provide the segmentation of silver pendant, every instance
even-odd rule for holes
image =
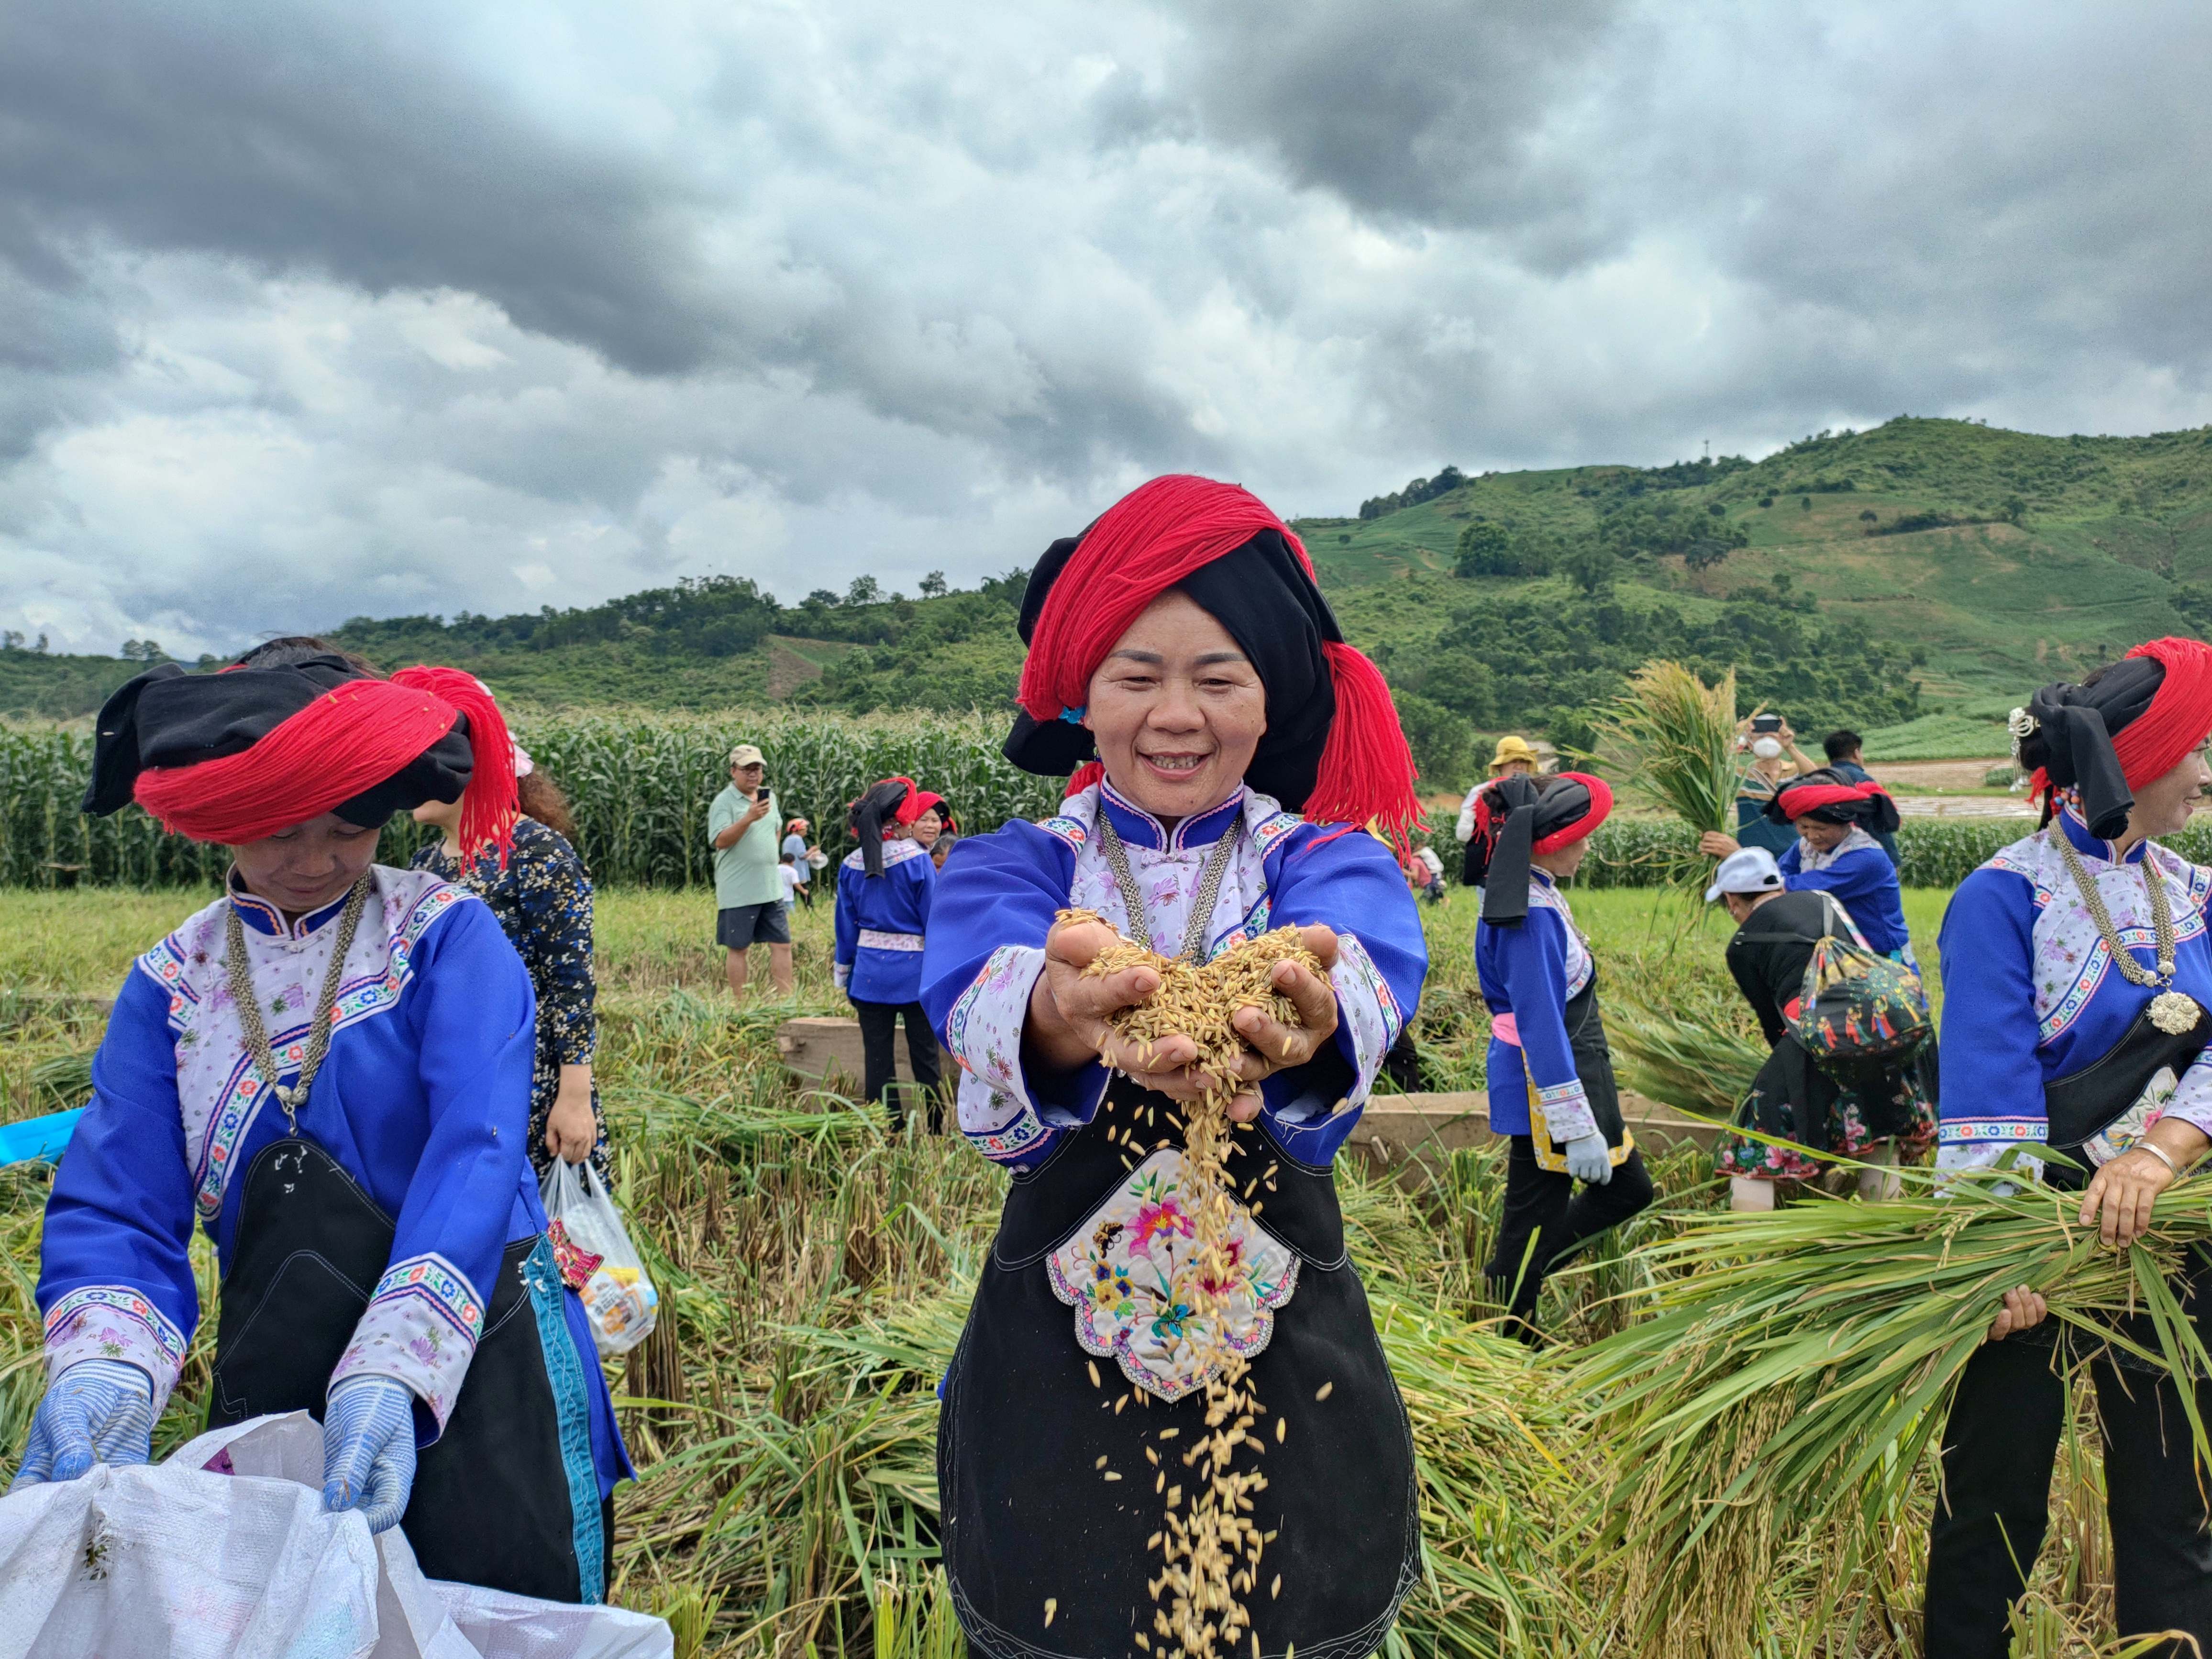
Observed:
[[[2149,1006],[2151,1021],[2160,1031],[2172,1036],[2179,1036],[2194,1030],[2202,1018],[2202,1011],[2196,1000],[2185,994],[2168,990],[2154,998]]]

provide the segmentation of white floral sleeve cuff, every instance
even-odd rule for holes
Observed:
[[[835,989],[841,994],[846,993],[848,988],[853,971],[853,965],[842,963],[833,964],[833,982]]]
[[[2212,1054],[2201,1054],[2183,1074],[2171,1099],[2160,1115],[2178,1118],[2212,1136]]]
[[[466,1278],[441,1256],[430,1252],[392,1265],[379,1285],[331,1379],[331,1387],[354,1376],[386,1376],[407,1386],[433,1413],[441,1434],[456,1401],[483,1329],[483,1303]]]
[[[45,1349],[49,1382],[73,1364],[97,1358],[131,1364],[146,1371],[152,1382],[154,1419],[158,1419],[180,1371],[187,1346],[185,1336],[148,1297],[127,1285],[82,1286],[62,1297],[47,1313],[45,1322]]]
[[[1324,1117],[1334,1110],[1350,1111],[1364,1106],[1386,1057],[1404,1024],[1404,1015],[1388,983],[1357,937],[1348,933],[1338,933],[1339,957],[1330,978],[1340,1011],[1336,1044],[1354,1073],[1340,1108],[1335,1101],[1322,1102],[1313,1115]]]
[[[994,951],[946,1017],[945,1044],[962,1071],[956,1099],[963,1133],[987,1156],[999,1162],[1019,1163],[1040,1152],[1059,1128],[1079,1126],[1095,1113],[1108,1081],[1106,1069],[1095,1062],[1073,1074],[1066,1098],[1048,1102],[1034,1088],[1021,1063],[1022,1036],[1034,988],[1045,966],[1042,947],[1005,945]]]
[[[1597,1127],[1583,1084],[1577,1078],[1563,1084],[1534,1088],[1534,1103],[1540,1111],[1551,1139],[1557,1146],[1597,1133]]]

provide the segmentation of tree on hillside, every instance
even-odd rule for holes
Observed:
[[[1559,547],[1552,538],[1535,532],[1511,532],[1500,524],[1480,520],[1462,530],[1456,547],[1457,560],[1454,574],[1462,579],[1490,576],[1541,576],[1554,569]]]

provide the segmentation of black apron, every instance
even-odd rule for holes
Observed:
[[[2113,1048],[2083,1069],[2044,1085],[2049,1146],[2087,1164],[2082,1146],[2129,1110],[2162,1067],[2171,1066],[2179,1077],[2212,1041],[2212,1023],[2201,1012],[2192,1028],[2177,1035],[2160,1030],[2152,1020],[2148,1002]],[[2081,1171],[2046,1164],[2044,1176],[2048,1183],[2074,1191],[2087,1185]]]
[[[1144,1449],[1187,1448],[1205,1421],[1203,1389],[1171,1405],[1141,1391],[1117,1413],[1110,1404],[1133,1389],[1111,1358],[1093,1361],[1076,1340],[1075,1310],[1054,1295],[1045,1264],[1128,1176],[1125,1155],[1106,1132],[1133,1127],[1146,1148],[1182,1146],[1181,1110],[1165,1097],[1116,1077],[1095,1122],[1069,1137],[1036,1171],[1016,1176],[942,1395],[938,1459],[944,1558],[962,1626],[980,1659],[1137,1656],[1136,1633],[1164,1652],[1148,1586],[1163,1559],[1146,1541],[1163,1528],[1165,1510]],[[1410,1427],[1348,1252],[1330,1170],[1296,1164],[1258,1127],[1235,1133],[1228,1174],[1242,1186],[1273,1162],[1279,1168],[1258,1222],[1299,1257],[1296,1287],[1248,1376],[1261,1405],[1267,1487],[1254,1498],[1261,1527],[1277,1534],[1263,1548],[1255,1591],[1240,1595],[1266,1656],[1295,1648],[1300,1659],[1364,1659],[1379,1646],[1421,1570]],[[1158,1431],[1178,1425],[1182,1437],[1162,1443]]]
[[[426,1575],[566,1603],[605,1598],[607,1516],[592,1470],[584,1379],[564,1322],[549,1333],[547,1312],[561,1319],[561,1286],[549,1244],[541,1234],[507,1244],[489,1295],[481,1337],[441,1437],[422,1450],[402,1527]],[[329,1381],[391,1260],[395,1223],[322,1148],[301,1137],[283,1137],[262,1149],[248,1169],[231,1261],[222,1282],[209,1427],[228,1426],[258,1415],[305,1410],[321,1421]]]
[[[1597,994],[1598,975],[1594,965],[1588,982],[1564,1006],[1563,1018],[1577,1078],[1582,1084],[1596,1132],[1605,1139],[1613,1166],[1620,1166],[1635,1149],[1633,1137],[1626,1127]],[[1540,1167],[1559,1173],[1565,1169],[1564,1143],[1554,1142],[1547,1127],[1539,1132],[1533,1082],[1530,1085],[1531,1139]]]

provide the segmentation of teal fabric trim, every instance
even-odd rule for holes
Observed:
[[[604,1551],[598,1479],[592,1452],[588,1418],[589,1401],[581,1364],[567,1322],[563,1302],[564,1291],[550,1240],[541,1235],[524,1267],[556,1406],[562,1461],[569,1486],[581,1602],[596,1605],[605,1601]]]

